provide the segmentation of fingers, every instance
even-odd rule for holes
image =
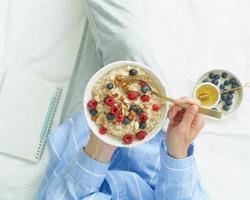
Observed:
[[[197,136],[201,129],[204,127],[205,123],[204,117],[200,114],[196,114],[196,115],[192,123],[191,127],[190,134],[193,139]]]
[[[192,104],[196,105],[200,105],[200,101],[198,100],[187,97],[183,97],[181,98],[176,100],[176,104],[175,104],[172,106],[171,107],[168,113],[168,117],[170,120],[174,118],[175,118],[176,114],[182,110],[184,109],[180,106],[178,105],[184,104],[188,104],[192,105]]]
[[[189,107],[186,111],[181,122],[181,125],[184,127],[191,128],[192,123],[198,111],[198,107],[197,105],[193,105]]]
[[[200,105],[200,101],[199,100],[188,97],[181,97],[180,99],[176,100],[176,104],[191,104],[192,105],[193,104],[199,106]]]

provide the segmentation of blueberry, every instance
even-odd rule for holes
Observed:
[[[228,100],[224,103],[228,106],[231,106],[233,102],[231,101],[233,100]]]
[[[142,87],[141,88],[141,92],[146,93],[152,89],[148,86],[146,85]]]
[[[133,110],[135,113],[137,110],[137,106],[135,104],[131,104],[129,110]]]
[[[139,123],[139,128],[141,129],[145,129],[146,127],[146,123],[142,122]]]
[[[211,82],[207,79],[204,79],[202,82],[204,83],[209,82]]]
[[[114,120],[115,116],[110,113],[109,112],[106,116],[107,120],[111,121]]]
[[[95,115],[97,114],[97,110],[89,110],[89,113],[94,116]]]
[[[233,96],[230,92],[227,96],[227,100],[232,100],[233,98]]]
[[[125,117],[123,121],[123,125],[124,123],[126,125],[130,123],[130,121],[128,117]]]
[[[136,69],[130,69],[129,71],[129,75],[134,76],[136,76],[138,73]]]
[[[215,75],[214,73],[210,73],[209,76],[210,79],[212,79],[216,76]]]
[[[138,108],[136,111],[137,115],[139,115],[144,112],[141,108]]]
[[[236,84],[232,84],[231,88],[233,89],[238,87],[238,85]]]
[[[217,79],[213,79],[212,82],[214,85],[218,85],[219,83]]]
[[[107,89],[111,90],[113,88],[113,84],[111,83],[109,83],[106,85]]]
[[[217,73],[214,77],[214,79],[218,80],[219,78],[220,80],[220,75],[218,74]]]
[[[237,82],[233,77],[231,80],[230,78],[230,82],[233,86],[233,84],[237,84]]]
[[[227,99],[227,94],[225,93],[224,92],[221,96],[222,101],[226,101]]]
[[[230,83],[229,79],[228,81],[227,79],[224,83],[225,86],[229,85]]]
[[[223,108],[223,110],[228,111],[229,111],[230,107],[226,105],[224,105]]]
[[[221,84],[220,87],[220,89],[223,89],[221,90],[225,89],[225,85],[223,84]]]
[[[224,78],[227,78],[228,74],[225,72],[223,72],[221,76]]]

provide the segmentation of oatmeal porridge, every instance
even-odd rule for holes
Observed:
[[[124,144],[131,144],[135,140],[143,140],[160,122],[165,113],[162,112],[164,104],[163,100],[152,93],[151,90],[158,91],[160,90],[153,84],[153,78],[139,66],[126,66],[118,67],[110,71],[104,75],[97,81],[95,83],[92,89],[92,99],[88,101],[87,107],[91,116],[91,120],[95,122],[98,125],[100,134],[109,134],[122,140]],[[136,75],[143,76],[143,80],[128,80],[124,81],[124,78],[129,77],[138,77]]]

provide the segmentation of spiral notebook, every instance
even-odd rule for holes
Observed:
[[[35,162],[39,161],[45,145],[47,136],[50,130],[60,97],[62,90],[58,85],[52,82],[37,78],[18,71],[8,71],[0,74],[0,152],[6,154],[10,155]]]

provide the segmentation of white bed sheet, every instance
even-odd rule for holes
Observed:
[[[225,68],[237,74],[243,82],[250,81],[250,2],[246,0],[206,0],[202,1],[194,0],[187,1],[183,0],[156,0],[149,1],[150,11],[148,15],[148,21],[151,25],[151,39],[156,58],[160,64],[169,85],[168,86],[173,96],[191,95],[194,83],[201,74],[212,68]],[[10,68],[14,67],[43,78],[66,84],[69,80],[80,40],[84,18],[81,6],[81,0],[74,1],[68,0],[42,0],[38,1],[28,0],[0,0],[0,67]],[[250,183],[250,175],[249,171],[250,165],[250,126],[249,122],[250,110],[250,91],[246,92],[243,103],[239,112],[233,117],[223,122],[209,120],[205,129],[197,141],[196,149],[200,171],[210,199],[248,199]],[[35,199],[37,188],[47,161],[47,151],[38,165],[33,165],[0,155],[0,199],[8,200],[17,199]]]
[[[42,0],[38,1],[28,0],[0,0],[0,68],[8,69],[15,68],[25,72],[57,83],[63,85],[63,91],[62,98],[64,99],[71,76],[80,42],[84,20],[81,0]],[[48,161],[48,154],[46,149],[42,159],[38,164],[34,164],[16,159],[6,155],[0,154],[0,200],[32,200],[36,199],[38,187]],[[55,124],[59,122],[60,118],[60,113],[58,112],[54,120]],[[58,110],[61,110],[63,103],[62,99]]]

